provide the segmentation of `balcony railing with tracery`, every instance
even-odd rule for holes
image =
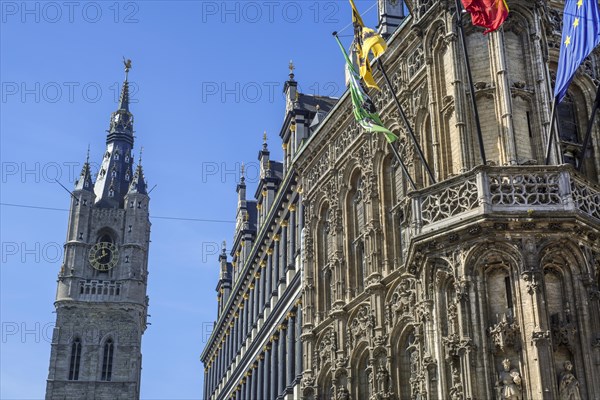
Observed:
[[[411,199],[410,210],[411,237],[414,237],[456,224],[468,218],[489,215],[500,216],[531,217],[536,213],[542,212],[546,214],[554,212],[562,216],[579,215],[600,224],[600,186],[589,181],[568,165],[561,166],[519,166],[501,167],[481,166],[465,174],[454,177],[409,195]]]

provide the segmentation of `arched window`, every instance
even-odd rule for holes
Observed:
[[[324,209],[321,216],[321,221],[319,232],[320,238],[320,257],[319,262],[321,267],[328,263],[329,244],[330,222],[329,211],[328,209]]]
[[[318,234],[317,243],[317,271],[319,279],[317,291],[318,291],[319,307],[319,311],[329,311],[331,307],[331,272],[328,258],[330,243],[330,222],[329,211],[327,207],[324,207],[321,212],[320,219],[318,223],[317,236]]]
[[[357,294],[362,292],[364,289],[365,267],[366,268],[364,246],[363,238],[360,233],[364,232],[366,219],[366,206],[364,201],[363,184],[362,179],[358,179],[356,183],[356,188],[352,198],[353,216],[353,231],[354,235],[352,243],[353,244],[355,277],[354,282],[356,286]]]
[[[323,395],[318,397],[320,398],[329,399],[334,399],[334,393],[332,381],[331,376],[327,376],[327,377],[320,387],[320,393]]]
[[[370,399],[370,388],[369,388],[372,372],[368,365],[368,351],[365,351],[358,364],[357,369],[357,399]]]
[[[69,380],[79,380],[79,375],[81,356],[81,341],[78,337],[72,342],[71,353],[69,372]]]
[[[113,340],[109,338],[104,344],[103,353],[102,365],[101,378],[102,381],[112,381],[112,369],[114,350],[114,345]]]
[[[323,286],[321,290],[323,294],[323,299],[324,303],[323,305],[325,313],[331,310],[332,299],[331,301],[332,295],[332,291],[331,293],[332,288],[331,269],[327,267],[327,268],[323,269]],[[324,314],[324,318],[328,317]]]
[[[106,233],[104,233],[99,237],[98,242],[102,242],[113,243],[113,241],[112,236]]]
[[[383,197],[381,213],[384,219],[385,228],[384,231],[384,242],[386,259],[388,264],[388,268],[392,269],[401,265],[403,248],[402,237],[402,210],[399,206],[400,199],[404,196],[404,192],[401,168],[398,163],[389,155],[384,161],[382,165],[383,187]]]
[[[577,122],[575,105],[570,95],[568,95],[557,105],[557,111],[559,126],[559,131],[562,147],[564,162],[576,166],[580,150],[578,145],[580,144],[580,137]]]
[[[490,302],[490,313],[493,321],[496,322],[501,321],[505,317],[510,320],[513,316],[513,304],[512,285],[508,270],[503,266],[498,266],[488,272],[486,279],[487,281],[488,293],[494,293],[494,300]]]

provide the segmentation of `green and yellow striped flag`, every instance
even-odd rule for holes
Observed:
[[[392,132],[384,127],[372,101],[368,95],[364,90],[360,83],[360,76],[336,34],[334,36],[343,54],[346,61],[346,69],[353,107],[353,111],[356,121],[365,129],[370,132],[376,132],[383,133],[390,144],[399,138]]]

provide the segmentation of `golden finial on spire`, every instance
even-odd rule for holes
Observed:
[[[267,134],[266,129],[263,134],[263,141],[266,145],[267,141]]]
[[[290,79],[294,80],[294,73],[295,67],[292,60],[291,59],[288,66],[289,70],[289,75]]]
[[[241,174],[242,179],[244,176],[245,170],[245,166],[243,162],[242,162],[240,170]]]

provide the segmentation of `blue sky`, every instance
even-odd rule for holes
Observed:
[[[1,373],[1,399],[38,399],[44,396],[50,350],[50,340],[55,317],[53,303],[67,225],[68,195],[53,179],[71,189],[90,145],[93,166],[101,160],[110,113],[114,111],[123,75],[122,56],[134,60],[130,76],[136,132],[135,155],[143,145],[143,167],[152,192],[150,205],[152,226],[149,268],[150,325],[143,338],[142,399],[199,399],[202,395],[203,365],[198,361],[216,314],[217,251],[222,240],[231,242],[236,201],[235,188],[240,162],[248,164],[249,193],[253,193],[263,131],[267,131],[273,159],[280,159],[281,148],[278,134],[284,111],[283,84],[287,77],[289,59],[294,59],[296,78],[303,93],[339,96],[343,93],[343,59],[330,33],[349,24],[350,13],[347,1],[247,1],[16,2],[1,1],[0,62],[1,97],[0,101],[1,211]],[[356,2],[368,25],[375,25],[375,0]],[[161,217],[185,218],[194,220],[165,219]]]

